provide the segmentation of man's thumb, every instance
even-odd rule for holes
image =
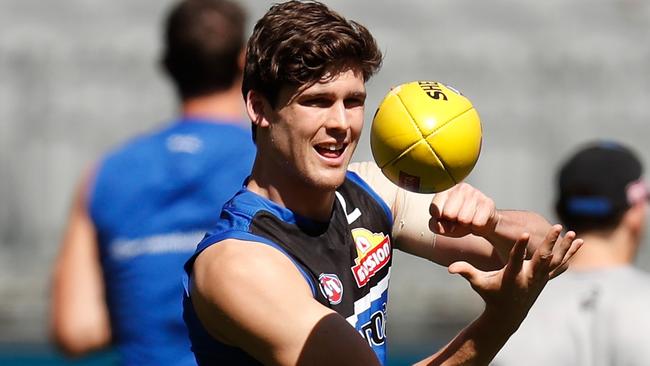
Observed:
[[[475,267],[468,263],[463,261],[458,261],[460,262],[455,262],[451,264],[448,268],[449,273],[454,274],[459,274],[471,283],[472,283],[478,272],[478,271]]]

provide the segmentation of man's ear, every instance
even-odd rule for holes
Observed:
[[[643,201],[632,205],[626,212],[623,219],[627,224],[629,228],[635,232],[635,234],[641,234],[645,225],[647,212],[647,202]]]
[[[259,93],[253,90],[249,90],[246,97],[246,108],[248,115],[250,119],[254,125],[260,128],[265,128],[269,126],[268,114],[271,110],[270,105],[265,97]]]

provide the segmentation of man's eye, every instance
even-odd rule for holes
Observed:
[[[308,106],[321,107],[325,107],[331,105],[331,101],[329,99],[323,98],[311,98],[302,101],[302,104]]]
[[[365,99],[361,98],[349,98],[344,101],[346,108],[362,107],[365,103]]]

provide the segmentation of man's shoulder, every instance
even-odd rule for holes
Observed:
[[[373,162],[356,162],[349,165],[345,183],[339,190],[343,193],[350,191],[348,195],[354,197],[359,197],[361,192],[370,199],[369,202],[373,202],[378,205],[388,218],[392,220],[393,214],[391,210],[397,196],[398,188],[387,179],[377,165]]]
[[[109,148],[103,155],[101,159],[102,165],[106,165],[108,163],[128,159],[132,159],[144,151],[150,150],[160,139],[162,132],[168,128],[168,126],[164,126],[166,127],[149,130],[135,134],[134,134]]]
[[[257,260],[265,260],[266,256],[259,249],[262,243],[257,242],[253,240],[246,240],[235,238],[223,238],[206,248],[199,254],[195,260],[195,267],[205,264],[214,265],[217,271],[230,271],[245,267],[249,264]]]
[[[200,148],[213,148],[212,143],[202,147],[202,140],[212,141],[218,139],[223,142],[247,148],[254,146],[250,137],[250,133],[240,126],[232,124],[220,123],[194,122],[182,119],[170,121],[132,135],[111,148],[104,154],[104,158],[130,157],[139,152],[148,151],[153,148],[158,149],[164,149],[174,152],[182,152],[191,153]]]
[[[255,283],[271,275],[281,277],[290,271],[293,275],[296,270],[290,259],[283,253],[275,248],[253,239],[247,240],[232,238],[226,238],[210,246],[197,255],[194,261],[193,268],[194,276],[202,274],[211,281],[217,281],[221,280],[236,284],[247,282]]]
[[[632,266],[627,266],[620,268],[604,272],[603,281],[606,285],[608,290],[616,297],[623,296],[627,298],[645,299],[650,307],[650,274],[647,272]]]
[[[166,123],[156,128],[133,135],[127,139],[115,145],[102,155],[97,165],[97,172],[109,174],[123,172],[127,169],[138,170],[167,169],[171,166],[183,166],[202,167],[206,175],[221,176],[215,173],[237,175],[247,174],[250,170],[255,154],[255,147],[250,137],[250,133],[238,126],[206,123],[185,123],[181,120]],[[225,161],[231,162],[227,169],[209,170],[217,165],[225,167]],[[197,172],[194,168],[188,171]]]

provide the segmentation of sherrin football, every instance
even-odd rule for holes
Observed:
[[[381,102],[374,116],[371,128],[371,148],[374,159],[386,177],[397,185],[410,191],[421,193],[431,193],[443,191],[464,180],[472,170],[476,163],[480,154],[482,138],[481,123],[477,112],[470,101],[456,90],[439,82],[431,81],[415,81],[400,85],[392,89]]]

